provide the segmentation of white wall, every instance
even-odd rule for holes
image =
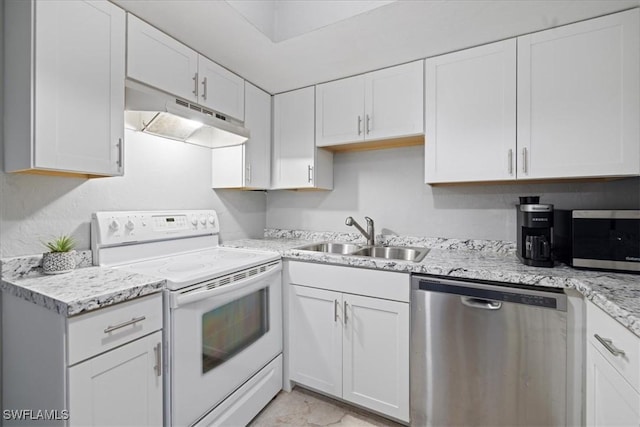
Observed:
[[[330,192],[303,192],[281,191],[269,192],[267,198],[267,227],[301,229],[320,231],[344,231],[357,232],[355,228],[344,225],[345,217],[352,216],[363,225],[365,215],[374,219],[377,233],[435,237],[491,239],[516,241],[515,206],[520,195],[541,195],[541,203],[552,203],[558,209],[615,208],[640,209],[640,179],[636,178],[596,183],[474,185],[435,187],[424,184],[424,147],[408,147],[385,150],[335,154],[334,159],[334,190]]]
[[[262,237],[265,224],[265,192],[255,192],[213,191],[210,186],[211,155],[209,149],[126,130],[125,139],[125,176],[111,178],[81,179],[20,174],[0,174],[0,195],[2,203],[0,209],[0,256],[4,257],[38,253],[43,251],[40,241],[60,233],[73,233],[77,240],[79,249],[90,248],[90,218],[92,212],[103,210],[205,209],[217,209],[221,226],[221,240],[229,240],[248,237]]]

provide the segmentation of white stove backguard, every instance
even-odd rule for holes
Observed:
[[[168,255],[187,251],[204,249],[218,246],[219,240],[218,236],[220,229],[217,213],[213,210],[175,210],[171,211],[131,211],[97,212],[92,215],[91,228],[91,245],[94,265],[110,266],[155,257]]]

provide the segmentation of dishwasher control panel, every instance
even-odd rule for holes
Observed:
[[[492,301],[519,304],[557,310],[566,311],[566,295],[562,292],[531,290],[499,285],[479,283],[465,282],[451,280],[421,277],[420,278],[414,277],[414,288],[424,291],[436,292],[457,295],[462,297],[475,299],[479,301]]]

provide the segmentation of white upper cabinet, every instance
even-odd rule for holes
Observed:
[[[425,63],[425,115],[426,131],[425,154],[425,182],[430,183],[631,176],[640,175],[640,63],[640,13],[635,9],[508,40],[428,59]]]
[[[272,189],[301,189],[306,188],[333,189],[333,154],[324,150],[316,148],[315,141],[315,116],[314,112],[315,100],[315,95],[313,86],[280,94],[274,96],[274,129],[272,173]]]
[[[425,115],[426,119],[425,172],[427,183],[445,182],[506,180],[515,178],[516,128],[516,40],[512,39],[475,48],[427,59],[425,63]]]
[[[269,189],[271,176],[271,96],[265,92],[247,82],[245,92],[246,104],[245,126],[250,132],[250,139],[241,145],[212,149],[212,188],[230,188]]]
[[[360,142],[419,135],[424,132],[423,119],[423,61],[417,61],[412,63],[396,66],[358,76],[317,85],[316,112],[316,131],[317,145],[326,147]]]
[[[364,127],[364,97],[365,79],[363,75],[353,77],[322,84],[316,86],[316,137],[318,146],[324,146],[349,142],[363,141],[365,136]]]
[[[636,9],[524,36],[518,38],[518,140],[519,156],[518,177],[523,178],[586,177],[636,175],[640,174],[640,62],[640,12]]]
[[[183,44],[132,15],[128,13],[127,64],[127,77],[154,87],[189,101],[206,107],[239,120],[244,121],[244,80]]]
[[[123,169],[125,41],[125,12],[108,1],[5,1],[4,23],[6,56],[4,81],[5,123],[5,172],[31,172],[93,176],[122,175]]]
[[[365,139],[372,140],[419,135],[424,133],[423,111],[424,97],[423,80],[423,61],[417,61],[408,64],[392,67],[369,73],[365,75],[365,112],[364,123]]]
[[[198,53],[132,15],[128,13],[127,58],[127,77],[149,85],[192,102],[196,102],[198,86],[197,76],[198,68]]]
[[[203,56],[199,56],[198,65],[198,76],[200,83],[198,103],[204,106],[244,122],[245,116],[245,87],[243,79]]]

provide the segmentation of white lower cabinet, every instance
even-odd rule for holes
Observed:
[[[162,424],[162,366],[160,357],[162,338],[162,333],[159,331],[145,337],[69,368],[69,407],[71,426],[105,425],[116,426],[128,425],[145,426],[157,426]]]
[[[296,383],[405,422],[409,422],[409,310],[408,297],[404,302],[404,288],[409,286],[409,278],[407,274],[382,272],[343,267],[289,262],[289,266],[288,339],[290,379]],[[397,283],[400,290],[397,301],[386,299],[389,295],[379,295],[376,291],[386,283],[391,288]],[[327,289],[316,288],[324,282]],[[339,287],[350,292],[339,292]],[[371,284],[371,290],[365,290]]]
[[[638,426],[640,422],[640,338],[635,336],[601,310],[591,303],[587,303],[587,340],[586,359],[587,363],[586,382],[586,425],[591,426]]]
[[[163,424],[163,397],[162,294],[154,294],[68,318],[51,310],[4,292],[2,296],[2,361],[3,409],[17,409],[30,408],[34,411],[49,411],[44,425],[75,426],[159,426]],[[25,425],[23,419],[4,420],[4,426]]]

